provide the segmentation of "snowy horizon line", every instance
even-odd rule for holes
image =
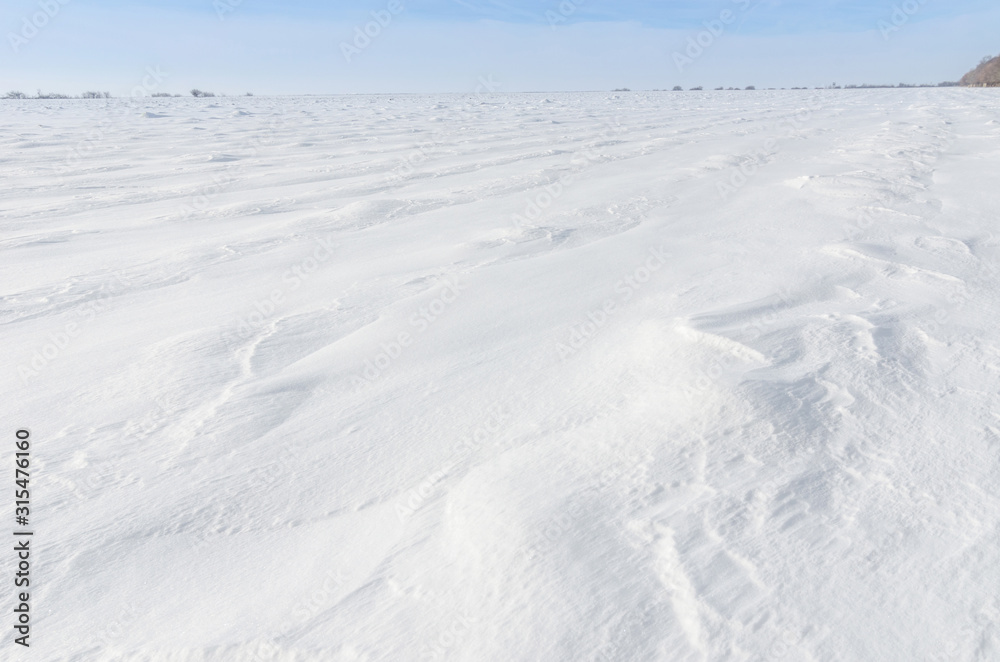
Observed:
[[[78,95],[67,95],[60,93],[45,93],[32,96],[14,90],[0,97],[1,101],[32,100],[97,100],[120,99],[147,99],[280,98],[313,97],[366,96],[451,96],[496,97],[529,94],[603,94],[703,92],[822,91],[850,91],[880,89],[946,89],[955,88],[978,89],[974,86],[961,85],[957,82],[947,81],[939,83],[926,83],[918,84],[902,83],[894,85],[884,84],[873,84],[820,86],[766,87],[710,87],[696,86],[691,88],[673,89],[662,88],[640,89],[621,88],[615,89],[543,90],[501,91],[485,93],[470,91],[404,91],[296,93],[221,93],[191,94],[171,93],[118,95],[102,92],[85,92]]]

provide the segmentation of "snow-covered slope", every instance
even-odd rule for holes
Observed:
[[[0,394],[8,451],[17,427],[31,428],[33,443],[33,646],[26,652],[9,644],[13,588],[0,594],[7,660],[691,661],[1000,660],[1000,236],[1000,96],[986,89],[852,91],[51,101],[0,104],[0,325],[4,357]],[[2,502],[4,520],[13,523],[13,497]],[[0,570],[9,578],[15,558],[6,552]]]

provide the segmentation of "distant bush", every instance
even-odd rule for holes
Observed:
[[[50,93],[44,94],[38,89],[36,99],[69,99],[69,96],[57,93]]]
[[[216,95],[211,92],[207,92],[196,89],[191,90],[191,95],[198,98],[213,97]]]
[[[251,97],[254,96],[252,92],[247,92],[245,96]]]
[[[683,89],[682,87],[678,85],[673,87],[673,91],[683,91]]]
[[[716,91],[721,91],[725,89],[725,88],[720,86],[720,87],[715,88]]]
[[[104,92],[86,91],[81,96],[82,99],[106,99],[111,97],[110,92]]]
[[[755,86],[751,85],[746,87],[745,90],[756,90]]]
[[[700,86],[696,86],[698,87],[694,87],[690,88],[690,91],[702,91],[704,87]]]
[[[617,88],[619,89],[614,89],[613,92],[628,92],[632,91],[628,88]]]
[[[169,93],[163,92],[159,92],[157,93],[153,93],[150,97],[157,98],[165,98],[172,97],[173,95]]]
[[[3,98],[10,99],[26,99],[28,98],[26,94],[22,92],[18,91],[11,91],[6,94]]]

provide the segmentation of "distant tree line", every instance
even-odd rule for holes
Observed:
[[[12,91],[7,93],[3,98],[10,99],[68,99],[73,97],[57,93],[44,93],[39,89],[36,96],[32,97],[20,91]],[[110,98],[110,94],[106,92],[86,92],[78,98]]]
[[[11,91],[0,97],[0,99],[108,99],[113,98],[110,92],[87,91],[76,97],[57,93],[44,93],[39,89],[36,95],[32,96],[20,91]],[[195,89],[190,92],[193,97],[200,98],[215,97],[215,93],[202,91],[198,89]],[[163,92],[159,92],[149,95],[153,98],[158,98],[181,97],[182,95]],[[249,91],[245,96],[254,96]]]
[[[2,98],[7,99],[69,99],[73,98],[84,99],[107,99],[112,98],[110,92],[88,91],[84,92],[77,97],[74,97],[58,93],[43,93],[40,89],[35,96],[31,96],[19,91],[12,91],[5,94]]]
[[[780,88],[782,90],[837,89],[887,89],[912,88],[957,87],[963,83],[957,82],[942,82],[937,84],[915,84],[901,83],[897,85],[879,84],[867,84],[855,85],[851,84],[842,86],[835,83],[829,86],[812,88],[802,87]],[[719,86],[714,88],[715,91],[738,91],[743,90],[752,91],[758,89],[751,85],[744,88]],[[671,91],[677,92],[684,91],[684,88],[678,85],[673,87]],[[688,91],[703,91],[703,86],[690,87]],[[616,92],[631,91],[626,88],[613,90]],[[653,92],[669,91],[665,89],[653,89]],[[771,90],[780,89],[771,87],[766,89]]]

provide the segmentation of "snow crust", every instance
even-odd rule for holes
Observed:
[[[695,661],[1000,660],[1000,329],[1000,97],[992,90],[922,90],[177,99],[0,102],[0,325],[5,358],[0,383],[5,428],[33,431],[33,646],[22,660]],[[9,630],[13,589],[0,593],[0,611]],[[9,577],[14,555],[5,553],[0,568]]]

